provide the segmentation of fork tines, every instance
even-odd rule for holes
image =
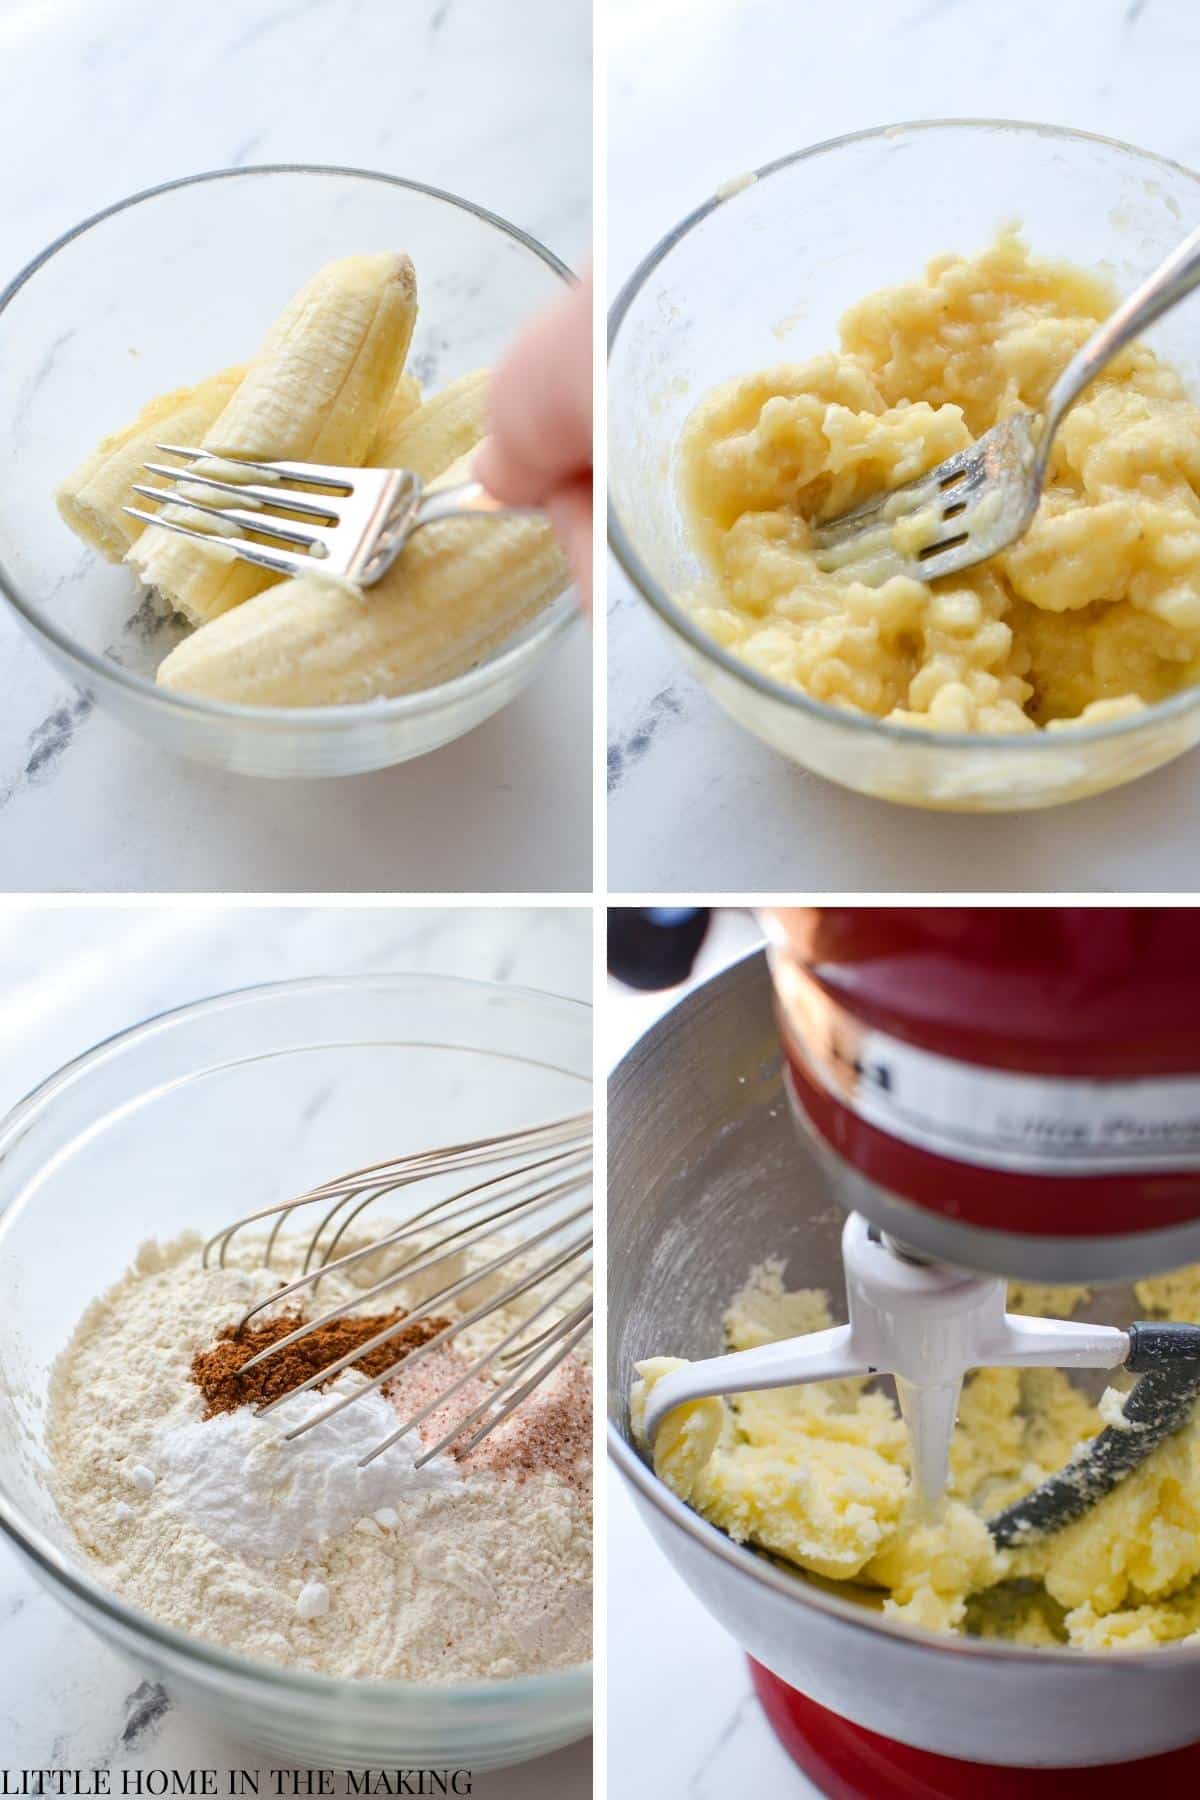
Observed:
[[[349,492],[353,488],[348,472],[316,464],[278,460],[262,461],[240,455],[232,456],[200,448],[181,446],[158,442],[155,446],[159,451],[193,461],[205,460],[257,471],[272,481],[290,481],[341,492]]]
[[[293,481],[328,493],[347,494],[352,488],[340,471],[331,472],[315,465],[288,462],[268,463],[240,457],[233,459],[199,448],[157,443],[158,451],[188,460],[245,468],[278,485],[256,486],[154,462],[143,464],[148,473],[168,479],[168,487],[133,483],[133,491],[161,506],[178,505],[214,522],[210,530],[131,506],[122,509],[133,517],[209,544],[215,542],[246,559],[282,573],[299,573],[309,559],[321,560],[330,555],[326,529],[336,530],[342,514],[324,498],[283,484]],[[190,492],[197,487],[242,504],[234,506],[211,504]],[[269,512],[245,510],[246,505],[273,509]],[[256,534],[252,540],[239,535],[244,532]]]

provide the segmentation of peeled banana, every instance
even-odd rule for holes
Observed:
[[[70,528],[109,560],[119,563],[145,526],[122,510],[128,504],[140,504],[131,484],[147,479],[143,464],[158,457],[156,446],[160,441],[194,445],[204,438],[243,379],[245,371],[241,366],[229,368],[194,387],[178,389],[151,400],[127,427],[104,438],[95,450],[57,490],[56,501],[61,515]]]
[[[415,273],[408,256],[373,254],[349,257],[325,266],[296,296],[280,316],[240,383],[200,441],[216,455],[294,459],[343,465],[362,465],[396,389],[414,326],[417,306]],[[216,537],[212,546],[149,526],[132,546],[127,558],[144,583],[197,626],[240,605],[277,579],[267,571],[234,559]],[[181,511],[181,522],[196,525],[196,513]]]
[[[198,444],[211,453],[206,470],[237,480],[237,456],[412,469],[431,488],[467,479],[484,428],[490,371],[474,370],[423,402],[419,383],[403,370],[416,316],[416,275],[404,255],[363,255],[328,264],[293,298],[252,362],[153,400],[126,429],[107,438],[57,492],[66,524],[112,560],[126,559],[145,583],[198,628],[162,662],[157,679],[169,690],[265,706],[323,706],[404,694],[446,681],[484,659],[566,584],[566,567],[547,523],[532,517],[447,519],[419,529],[387,576],[370,591],[318,572],[287,580],[237,560],[216,533],[204,544],[132,519],[122,512],[159,441]],[[202,522],[196,512],[173,506],[170,514],[195,528]]]
[[[422,389],[415,376],[406,372],[401,374],[386,403],[372,446],[365,459],[368,466],[372,464],[374,442],[388,442],[390,437],[422,404]],[[391,466],[384,463],[377,466]]]
[[[490,371],[482,368],[462,376],[426,400],[423,404],[398,418],[389,412],[367,456],[368,466],[410,469],[428,483],[480,441],[486,428],[486,410]]]
[[[536,517],[494,517],[439,520],[417,531],[383,581],[364,592],[344,582],[313,574],[283,582],[206,624],[175,648],[159,667],[158,680],[167,689],[219,700],[262,706],[308,707],[348,703],[408,693],[444,682],[481,661],[562,589],[567,579],[564,561],[548,524]],[[471,454],[451,465],[432,487],[470,479]]]

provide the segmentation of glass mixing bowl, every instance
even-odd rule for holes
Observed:
[[[709,199],[663,239],[628,280],[610,313],[609,434],[610,543],[624,571],[675,637],[688,668],[738,722],[798,763],[851,789],[906,803],[950,810],[1003,811],[1050,805],[1104,790],[1155,769],[1200,740],[1200,688],[1187,690],[1129,720],[1046,733],[993,737],[914,730],[828,706],[766,677],[708,638],[679,601],[702,574],[677,499],[673,455],[691,408],[719,381],[833,348],[843,310],[875,289],[914,277],[935,254],[981,248],[1003,222],[1018,219],[1034,251],[1106,271],[1121,292],[1135,286],[1182,238],[1200,213],[1200,175],[1147,152],[1086,134],[1031,124],[989,121],[932,121],[881,128],[830,141],[782,159]],[[1200,299],[1164,318],[1147,337],[1200,398]]]
[[[427,392],[498,358],[530,314],[553,298],[570,272],[552,253],[520,230],[468,201],[414,182],[372,172],[304,166],[222,170],[155,187],[90,218],[50,246],[0,295],[0,355],[12,400],[0,429],[0,458],[8,472],[0,498],[0,587],[49,658],[95,703],[164,749],[240,772],[283,777],[335,776],[377,768],[427,753],[475,727],[521,691],[576,615],[566,591],[486,662],[435,688],[393,699],[324,708],[266,708],[216,702],[159,689],[153,673],[179,635],[179,624],[157,618],[128,569],[107,562],[68,531],[54,505],[54,490],[102,437],[126,424],[149,398],[247,359],[287,300],[324,262],[356,252],[406,249],[416,266],[421,307],[408,363]]]
[[[98,1046],[51,1077],[0,1123],[0,1524],[36,1576],[85,1623],[183,1702],[208,1714],[233,1736],[264,1751],[325,1766],[498,1766],[545,1753],[588,1733],[591,1708],[590,1664],[508,1681],[449,1686],[336,1679],[247,1658],[165,1626],[108,1592],[81,1558],[45,1487],[47,1374],[88,1302],[120,1277],[143,1239],[214,1228],[242,1212],[300,1192],[325,1175],[393,1155],[419,1137],[421,1147],[526,1124],[588,1105],[592,1059],[590,1007],[523,989],[422,974],[307,980],[245,990],[168,1012]]]

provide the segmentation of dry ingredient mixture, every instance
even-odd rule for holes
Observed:
[[[703,400],[686,423],[680,446],[680,480],[692,536],[711,576],[686,602],[708,634],[764,674],[832,705],[927,729],[1007,734],[1122,718],[1200,679],[1200,414],[1178,375],[1141,343],[1123,350],[1072,408],[1054,440],[1047,488],[1032,526],[1008,550],[973,568],[931,583],[898,576],[874,587],[816,566],[810,527],[926,472],[1018,410],[1041,411],[1052,383],[1115,302],[1107,283],[1070,264],[1033,257],[1012,227],[977,257],[940,256],[921,279],[868,296],[843,316],[838,351],[728,381]]]
[[[1110,1387],[1096,1406],[1058,1368],[977,1370],[965,1383],[951,1455],[949,1503],[932,1523],[909,1514],[908,1436],[890,1395],[857,1378],[695,1402],[671,1412],[660,1431],[653,1458],[658,1476],[714,1524],[820,1580],[853,1584],[842,1591],[891,1617],[937,1630],[1006,1638],[1030,1645],[1070,1644],[1085,1649],[1138,1648],[1180,1640],[1200,1641],[1200,1418],[1195,1417],[1077,1522],[1018,1551],[997,1551],[984,1521],[1067,1463],[1079,1444],[1120,1418],[1120,1394]],[[724,1316],[728,1348],[742,1350],[831,1325],[828,1297],[818,1290],[787,1291],[781,1262],[769,1261],[753,1273]],[[1144,1315],[1200,1324],[1199,1265],[1136,1285]],[[1087,1294],[1083,1289],[1024,1286],[1010,1289],[1010,1310],[1067,1317]],[[643,1443],[644,1397],[679,1360],[660,1357],[639,1365],[631,1403],[635,1433]]]
[[[268,1272],[253,1238],[240,1240],[226,1269],[201,1267],[199,1238],[190,1234],[167,1245],[145,1244],[124,1279],[89,1307],[53,1371],[48,1438],[54,1499],[96,1574],[120,1596],[164,1623],[246,1654],[340,1676],[444,1683],[513,1676],[587,1661],[591,1653],[591,1372],[575,1355],[474,1452],[440,1454],[419,1470],[414,1460],[491,1390],[480,1376],[363,1470],[358,1458],[440,1393],[515,1322],[512,1313],[497,1313],[288,1444],[282,1434],[382,1372],[381,1349],[261,1418],[254,1409],[356,1349],[424,1297],[419,1288],[388,1293],[399,1304],[388,1313],[349,1314],[239,1376],[240,1363],[296,1327],[296,1308],[257,1317],[236,1341],[231,1334],[240,1314],[295,1273],[284,1250]],[[387,1270],[383,1252],[321,1283],[321,1308],[352,1299]],[[426,1343],[447,1320],[416,1320],[388,1348]],[[469,1292],[472,1305],[488,1290],[483,1282]]]

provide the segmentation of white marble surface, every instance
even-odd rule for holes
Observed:
[[[502,8],[486,0],[246,0],[237,6],[186,6],[175,0],[8,0],[0,8],[0,165],[7,169],[0,232],[0,286],[59,233],[105,205],[166,178],[222,166],[277,161],[325,162],[408,174],[471,197],[522,226],[577,266],[590,245],[591,147],[590,0],[523,0]],[[278,783],[253,781],[164,757],[96,712],[72,718],[72,692],[3,608],[0,612],[0,889],[96,891],[271,891],[576,892],[591,888],[591,666],[589,633],[577,626],[527,693],[476,732],[423,760],[347,781]]]
[[[303,975],[356,971],[435,970],[522,983],[585,999],[591,995],[591,914],[583,909],[228,908],[223,906],[31,908],[19,905],[0,910],[0,1113],[69,1057],[150,1013],[235,986]],[[176,1706],[82,1627],[22,1569],[0,1539],[0,1767],[74,1768],[102,1765],[112,1770],[115,1792],[126,1769],[244,1767],[247,1752]],[[592,1792],[590,1741],[519,1769],[476,1778],[473,1792],[489,1800],[582,1800]]]
[[[1165,0],[861,0],[849,7],[804,0],[610,0],[608,271],[613,292],[662,234],[724,179],[807,144],[859,128],[924,117],[994,116],[1049,121],[1120,137],[1197,166],[1200,148],[1194,81],[1200,47],[1200,11]],[[1027,817],[972,818],[921,814],[850,794],[801,772],[740,730],[684,673],[666,636],[609,562],[609,730],[623,772],[610,796],[609,886],[616,891],[805,889],[875,891],[1182,890],[1200,882],[1200,760],[1196,755],[1114,794]]]
[[[763,1795],[775,1800],[798,1800],[817,1793],[778,1743],[753,1695],[744,1654],[670,1566],[634,1509],[629,1489],[612,1467],[607,1479],[608,1783],[612,1796],[655,1796],[667,1800],[719,1800],[735,1795]],[[603,1059],[611,1067],[664,1009],[676,1003],[684,988],[661,995],[630,994],[611,982],[598,1023]],[[719,912],[688,986],[705,979],[760,940],[761,934],[748,913]]]

